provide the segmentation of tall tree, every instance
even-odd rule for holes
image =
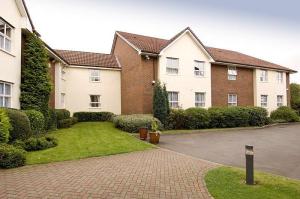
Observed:
[[[300,112],[300,85],[298,84],[293,83],[290,85],[291,93],[291,107],[297,111],[299,114]]]
[[[25,38],[24,53],[23,51],[24,60],[22,68],[21,77],[21,98],[20,96],[21,109],[26,110],[33,109],[42,112],[45,117],[46,122],[48,121],[49,109],[48,104],[50,96],[51,89],[51,85],[49,72],[48,67],[48,54],[46,50],[43,42],[34,34],[28,33]]]
[[[157,82],[154,87],[153,105],[153,115],[158,119],[164,124],[166,123],[166,119],[168,115],[168,105],[166,101],[166,96],[163,88],[160,83],[161,82]]]

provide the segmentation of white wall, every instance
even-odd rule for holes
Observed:
[[[261,106],[261,95],[268,95],[268,105],[267,110],[270,112],[277,109],[277,95],[283,95],[283,103],[285,107],[287,105],[287,101],[286,80],[286,73],[283,73],[283,81],[282,83],[278,83],[277,78],[277,71],[268,70],[268,81],[266,82],[261,82],[260,79],[260,74],[261,70],[259,69],[255,69],[254,74],[254,78],[255,78],[254,82],[255,103],[256,106]]]
[[[97,83],[90,82],[90,69],[86,67],[76,67],[71,66],[65,68],[65,81],[61,80],[60,76],[61,75],[57,76],[60,83],[56,85],[56,108],[61,108],[61,100],[60,98],[61,92],[65,93],[65,108],[72,113],[80,111],[96,112],[103,111],[107,111],[112,112],[116,114],[121,114],[121,70],[115,70],[101,69],[100,73],[100,77],[101,81]],[[90,95],[100,95],[101,104],[101,108],[90,108]],[[60,70],[56,72],[60,74]]]
[[[193,38],[191,37],[190,33],[185,33],[176,41],[162,52],[159,61],[159,68],[158,77],[161,82],[166,84],[167,91],[175,91],[179,92],[179,106],[184,109],[192,107],[195,107],[195,92],[206,92],[206,100],[205,107],[207,108],[211,106],[211,66],[209,58],[204,52],[197,44]],[[167,74],[166,69],[166,58],[169,57],[179,58],[179,75],[171,75]],[[196,77],[194,74],[194,60],[205,61],[205,77]]]

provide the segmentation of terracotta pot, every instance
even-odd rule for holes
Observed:
[[[150,143],[154,144],[158,144],[159,142],[160,137],[160,133],[155,132],[151,132],[149,133],[150,137]]]
[[[148,133],[148,129],[146,128],[140,128],[139,131],[140,139],[143,140],[147,140]]]

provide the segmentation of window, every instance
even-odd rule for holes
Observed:
[[[196,93],[195,94],[195,107],[205,107],[205,93],[198,92]]]
[[[91,70],[90,75],[90,81],[93,82],[100,82],[100,70]]]
[[[168,96],[169,102],[171,108],[178,108],[179,106],[179,93],[177,92],[168,92]]]
[[[12,31],[12,27],[11,27],[6,23],[2,20],[0,18],[0,49],[4,50],[8,52],[11,52],[11,41]]]
[[[167,58],[167,65],[166,70],[167,74],[178,74],[179,70],[179,59],[177,58]]]
[[[202,77],[204,77],[205,73],[205,63],[202,61],[196,61],[195,59],[194,64],[194,72],[195,76]]]
[[[237,78],[237,71],[236,67],[232,66],[229,66],[228,69],[228,80],[236,80]]]
[[[64,68],[61,68],[61,79],[64,80],[65,80],[65,76],[66,72],[65,72]]]
[[[90,107],[93,108],[97,108],[101,107],[100,99],[100,95],[90,95]]]
[[[283,72],[277,72],[277,82],[279,83],[283,83]]]
[[[11,108],[11,100],[12,86],[11,84],[0,82],[0,107],[4,107]]]
[[[261,70],[260,77],[260,81],[263,82],[267,82],[268,80],[268,74],[267,70]]]
[[[61,107],[64,108],[65,108],[65,93],[61,93]]]
[[[228,94],[228,106],[237,106],[238,102],[237,104],[237,95],[235,94]]]
[[[266,95],[261,95],[261,107],[267,107],[268,105],[268,96]]]
[[[283,106],[283,95],[277,95],[277,107],[279,107]]]

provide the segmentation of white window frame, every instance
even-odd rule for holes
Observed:
[[[284,96],[282,95],[277,95],[277,107],[279,107],[283,106],[283,102]],[[281,99],[281,100],[278,99],[282,98]]]
[[[195,95],[195,107],[205,107],[206,97],[206,93],[204,92],[196,92]],[[200,95],[198,99],[197,95]],[[200,96],[203,95],[203,97]],[[200,97],[200,101],[199,99]]]
[[[65,108],[65,98],[66,94],[65,93],[61,93],[61,107],[64,108]]]
[[[96,108],[94,109],[101,108],[101,95],[97,95],[91,94],[93,95],[89,95],[90,100],[89,107],[92,108]],[[99,98],[98,102],[93,102],[92,100],[92,96],[97,96]],[[95,105],[97,106],[92,106]]]
[[[263,95],[259,96],[261,97],[261,107],[266,108],[268,107],[268,95]]]
[[[266,70],[260,70],[260,82],[268,82],[268,71]]]
[[[197,77],[205,77],[205,62],[203,61],[194,60],[194,75]]]
[[[97,83],[99,83],[101,81],[101,77],[99,76],[101,76],[100,73],[101,73],[99,69],[91,69],[90,72],[90,82]],[[96,72],[99,74],[96,75],[92,73]]]
[[[237,70],[236,66],[228,66],[228,80],[233,80],[231,81],[237,80]]]
[[[229,95],[228,93],[228,106],[238,106],[238,98],[237,94],[230,93]],[[234,98],[232,97],[235,97],[235,100],[233,100]]]
[[[2,98],[2,103],[0,102],[1,103],[0,106],[1,107],[12,108],[12,87],[13,85],[9,83],[4,82],[0,82],[0,84],[3,84],[3,93],[0,93],[0,98]],[[7,94],[6,91],[6,86],[10,86],[10,94]],[[6,99],[8,99],[9,103],[9,106],[6,105],[5,100]]]
[[[179,73],[179,58],[169,57],[167,57],[166,60],[166,73],[169,75],[178,75]],[[177,65],[175,67],[175,61],[177,61]],[[171,61],[171,63],[173,64],[169,65]],[[176,72],[173,71],[178,71]]]
[[[168,91],[168,96],[169,104],[171,108],[179,108],[179,92],[175,91]],[[172,99],[174,94],[177,94],[177,101],[173,99]]]
[[[3,45],[2,47],[0,42],[0,49],[6,52],[11,53],[12,51],[12,37],[14,28],[9,25],[8,23],[1,19],[0,18],[0,23],[1,21],[4,25],[4,33],[0,32],[0,36],[3,40]],[[10,28],[11,30],[11,34],[9,37],[7,34],[7,28]],[[9,49],[7,49],[6,44],[7,41],[9,41],[9,47],[10,45]]]
[[[277,72],[277,82],[281,84],[283,83],[283,72]]]

